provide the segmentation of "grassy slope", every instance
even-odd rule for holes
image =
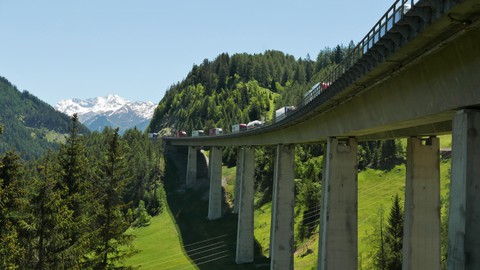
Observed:
[[[141,250],[138,254],[126,261],[126,265],[140,267],[140,269],[197,269],[185,253],[182,248],[180,236],[173,218],[172,218],[169,208],[160,215],[153,218],[151,223],[148,227],[144,227],[133,229],[129,229],[128,233],[133,233],[136,237],[134,244],[136,249]]]
[[[372,170],[367,170],[358,174],[358,198],[359,202],[358,211],[358,222],[359,260],[361,260],[363,268],[368,270],[369,260],[369,254],[371,248],[369,243],[375,224],[378,224],[379,218],[378,212],[382,206],[387,216],[392,202],[392,197],[398,193],[401,197],[403,202],[404,195],[405,177],[405,166],[401,165],[388,172]],[[296,247],[295,259],[295,269],[316,269],[318,244],[318,235],[314,235],[313,237]],[[270,203],[263,206],[255,211],[255,237],[261,245],[265,255],[268,256],[268,249],[270,229],[270,217],[271,205]],[[450,164],[449,160],[443,160],[440,167],[441,175],[441,195],[443,199],[448,191],[449,181],[449,174]],[[451,135],[440,136],[440,147],[443,148],[451,147]],[[406,140],[402,143],[406,146]],[[298,217],[295,224],[298,224]]]
[[[149,227],[133,230],[137,236],[136,245],[144,251],[127,261],[129,265],[142,265],[142,269],[178,269],[183,264],[188,269],[193,267],[188,257],[183,253],[174,223],[176,220],[183,224],[183,233],[187,251],[190,246],[188,244],[204,241],[210,238],[212,242],[205,242],[193,247],[200,249],[212,243],[233,242],[223,249],[214,253],[222,252],[221,256],[228,256],[212,262],[203,263],[192,256],[196,261],[202,263],[198,267],[202,269],[257,269],[265,264],[265,259],[269,253],[271,203],[266,204],[255,210],[255,217],[256,261],[260,261],[257,265],[251,264],[240,266],[235,265],[234,260],[236,221],[236,216],[228,214],[219,221],[206,221],[204,217],[208,207],[205,200],[201,201],[197,199],[203,195],[195,191],[199,194],[188,195],[187,201],[197,201],[189,206],[177,204],[173,207],[176,219],[167,214],[163,214],[159,217],[155,217]],[[398,193],[403,199],[405,172],[405,166],[401,165],[388,172],[367,170],[358,174],[358,192],[359,200],[358,220],[359,258],[364,269],[368,269],[370,248],[369,239],[375,225],[379,219],[378,211],[382,205],[387,216],[391,203],[391,197]],[[312,238],[299,245],[295,254],[295,269],[316,269],[318,242],[318,237],[316,233]],[[235,178],[235,167],[231,168],[224,167],[222,172],[224,180],[227,202],[231,203]],[[441,178],[442,198],[446,195],[449,183],[448,174],[450,166],[449,159],[441,162]],[[450,136],[441,136],[441,147],[451,147],[451,141]],[[184,195],[178,194],[175,200],[179,201]],[[189,211],[196,214],[190,215],[181,211]],[[221,258],[214,254],[212,258]],[[162,263],[168,268],[161,268]],[[295,224],[300,220],[297,217]]]

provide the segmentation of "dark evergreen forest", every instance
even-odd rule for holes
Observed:
[[[64,114],[57,111],[52,107],[38,98],[26,91],[21,92],[5,78],[0,76],[0,124],[5,126],[4,134],[0,143],[0,154],[15,149],[25,159],[30,159],[37,158],[43,155],[48,148],[58,149],[59,144],[63,139],[63,134],[67,134],[70,121],[69,117]],[[90,131],[81,124],[78,131],[83,134],[88,134]]]
[[[150,216],[159,214],[163,209],[165,201],[165,194],[161,180],[164,170],[163,156],[160,146],[138,130],[128,130],[123,136],[119,136],[118,129],[106,128],[102,133],[80,134],[81,127],[76,116],[72,118],[66,142],[56,150],[50,150],[38,160],[24,162],[16,151],[10,151],[0,156],[0,243],[0,269],[109,269],[121,267],[123,260],[137,251],[132,248],[133,236],[124,232],[131,226],[145,226],[149,224]],[[3,132],[7,131],[10,126],[5,126]]]

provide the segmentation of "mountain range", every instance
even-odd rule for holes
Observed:
[[[92,98],[83,100],[75,98],[62,100],[55,105],[55,109],[70,116],[77,112],[80,121],[92,131],[101,131],[106,126],[120,128],[120,133],[122,133],[127,129],[136,127],[138,129],[143,131],[147,128],[157,105],[150,101],[145,102],[141,101],[131,101],[114,94],[110,94],[106,96]]]

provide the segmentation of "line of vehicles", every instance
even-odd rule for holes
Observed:
[[[412,8],[410,4],[403,1],[395,4],[389,10],[375,26],[359,45],[361,53],[365,53],[377,42]],[[308,91],[304,95],[302,103],[298,106],[302,107],[309,103],[331,86],[332,82],[318,82]],[[265,121],[255,120],[243,125],[243,123],[232,125],[232,133],[237,133],[262,127],[265,125]],[[277,123],[288,117],[291,113],[298,108],[294,106],[285,106],[276,110],[274,122]],[[208,133],[209,136],[214,136],[223,134],[223,130],[220,128],[211,128]],[[202,130],[195,130],[191,133],[192,137],[205,136],[205,132]],[[176,137],[187,137],[186,131],[177,131]]]
[[[329,87],[332,84],[329,82],[320,82],[315,84],[311,89],[304,94],[303,106],[311,101]],[[263,127],[265,124],[265,122],[260,120],[254,120],[246,124],[244,123],[235,124],[231,126],[232,133],[237,133],[241,132],[255,129]],[[285,106],[280,108],[275,111],[275,117],[274,121],[277,123],[283,120],[287,117],[294,111],[298,108],[294,106]],[[224,134],[223,129],[216,127],[208,130],[208,134],[203,130],[193,130],[190,137],[211,136],[215,136]],[[176,137],[188,137],[186,131],[181,130],[176,132]]]

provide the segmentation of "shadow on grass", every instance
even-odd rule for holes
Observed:
[[[235,260],[237,229],[237,214],[233,214],[229,211],[224,213],[223,217],[217,220],[207,220],[208,208],[208,200],[204,199],[207,187],[187,190],[184,192],[170,192],[167,200],[180,232],[184,248],[187,254],[194,263],[201,269],[270,269],[270,260],[262,255],[259,244],[255,242],[254,253],[255,251],[255,261],[252,263],[237,265]]]
[[[199,269],[211,270],[222,269],[269,269],[270,260],[262,255],[259,244],[255,241],[254,248],[254,262],[252,263],[237,265],[235,262],[236,246],[237,224],[237,214],[232,214],[231,211],[226,211],[221,219],[211,221],[207,219],[208,209],[208,199],[204,199],[208,193],[208,186],[204,186],[182,191],[174,190],[168,190],[167,195],[167,199],[173,216],[178,226],[186,253]]]

